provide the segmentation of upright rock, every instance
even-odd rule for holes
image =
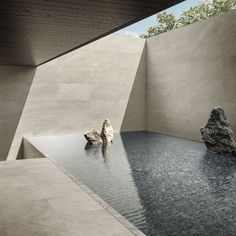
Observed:
[[[99,133],[94,129],[91,129],[91,130],[85,133],[84,136],[86,139],[91,145],[100,144],[103,142],[101,137]]]
[[[215,107],[211,112],[211,114],[207,124],[200,129],[202,137],[203,140],[208,149],[214,152],[221,153],[227,153],[236,154],[236,143],[235,141],[233,132],[230,126],[230,124],[226,117],[224,110],[222,107]]]
[[[103,143],[107,143],[112,142],[113,138],[113,129],[111,124],[109,120],[107,119],[106,118],[103,124],[101,133],[101,137],[103,141]]]

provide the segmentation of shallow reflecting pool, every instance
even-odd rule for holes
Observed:
[[[39,137],[31,139],[33,144],[79,179],[141,230],[149,236],[188,235],[236,236],[236,157],[219,155],[208,153],[203,144],[149,132],[129,132],[115,135],[114,143],[110,145],[101,145],[97,147],[93,147],[87,144],[82,135],[61,136],[53,137]]]

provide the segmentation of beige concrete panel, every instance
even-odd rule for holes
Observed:
[[[136,74],[129,95],[128,103],[126,107],[124,119],[123,119],[121,127],[121,131],[125,131],[130,130],[128,131],[141,130],[146,130],[147,114],[146,105],[147,97],[146,72],[146,44],[142,52],[142,53]]]
[[[145,40],[132,38],[110,36],[67,54],[37,68],[37,72],[26,103],[9,155],[9,159],[14,159],[19,149],[22,137],[34,135],[53,135],[86,132],[91,126],[100,130],[104,118],[109,118],[114,126],[114,130],[118,132],[120,130],[124,116],[131,116],[130,126],[126,130],[141,130],[145,129],[145,115],[144,111],[145,97],[145,87],[146,69],[145,60],[141,58],[145,45]],[[135,97],[136,102],[129,114],[126,113],[126,107],[129,102],[135,78],[138,82],[136,87],[137,93]],[[138,68],[140,72],[137,80],[136,76]],[[140,119],[133,119],[138,116]]]
[[[57,83],[53,84],[52,83],[50,87],[48,83],[36,83],[34,84],[33,84],[28,98],[32,101],[50,101],[52,100],[57,101],[58,97],[58,93],[59,87]]]
[[[22,149],[24,150],[22,150],[23,152],[21,157],[20,158],[20,159],[24,159],[41,158],[45,158],[45,156],[35,147],[25,138],[23,138]]]
[[[69,83],[68,83],[60,83],[58,87],[59,87],[58,96],[58,101],[89,101],[90,99],[90,84]]]
[[[143,235],[137,228],[126,221],[120,214],[115,211],[108,205],[104,205],[100,199],[90,190],[85,189],[79,181],[75,182],[74,177],[69,177],[54,165],[46,158],[32,159],[3,162],[0,163],[0,188],[1,192],[0,199],[0,228],[0,232],[9,235],[15,236],[48,235],[48,236],[55,235],[67,236],[78,235],[99,235],[103,236],[107,235],[111,236],[114,235]],[[7,226],[2,228],[1,224]]]
[[[35,68],[31,67],[9,66],[0,66],[0,160],[5,160],[15,133],[23,109],[35,72]]]
[[[235,57],[236,53],[235,41],[236,37],[235,24],[235,10],[226,14],[216,17],[179,29],[153,37],[147,40],[147,128],[148,130],[195,140],[201,141],[199,128],[206,123],[212,108],[220,105],[224,107],[227,115],[231,118],[231,123],[234,130],[236,121],[234,113],[229,107],[233,108],[235,99],[236,63]]]
[[[127,100],[109,101],[103,101],[99,100],[101,101],[94,101],[94,102],[90,104],[90,119],[91,125],[86,127],[92,127],[97,128],[99,131],[105,118],[109,118],[112,124],[113,128],[115,132],[119,132],[122,122],[125,113],[125,109],[127,104]]]

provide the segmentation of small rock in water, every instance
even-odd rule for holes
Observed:
[[[84,136],[89,143],[93,145],[97,144],[101,144],[103,142],[101,137],[99,133],[94,129],[91,129],[91,130],[85,133]]]
[[[224,110],[222,107],[215,107],[211,112],[211,114],[207,124],[200,129],[203,141],[208,149],[214,152],[221,153],[225,153],[236,154],[236,143],[235,141],[233,132],[230,126],[230,124],[226,117]]]
[[[108,143],[113,141],[113,129],[111,124],[109,120],[107,119],[106,118],[103,124],[101,133],[101,137],[103,141],[103,143]]]

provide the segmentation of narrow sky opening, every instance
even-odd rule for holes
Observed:
[[[156,15],[156,14],[153,15],[147,18],[129,26],[118,31],[113,34],[117,35],[121,35],[135,37],[139,37],[139,35],[144,34],[145,34],[147,29],[151,26],[155,26],[157,24]],[[199,0],[186,0],[163,11],[171,12],[178,18],[181,14],[192,6],[194,6],[198,4]]]

